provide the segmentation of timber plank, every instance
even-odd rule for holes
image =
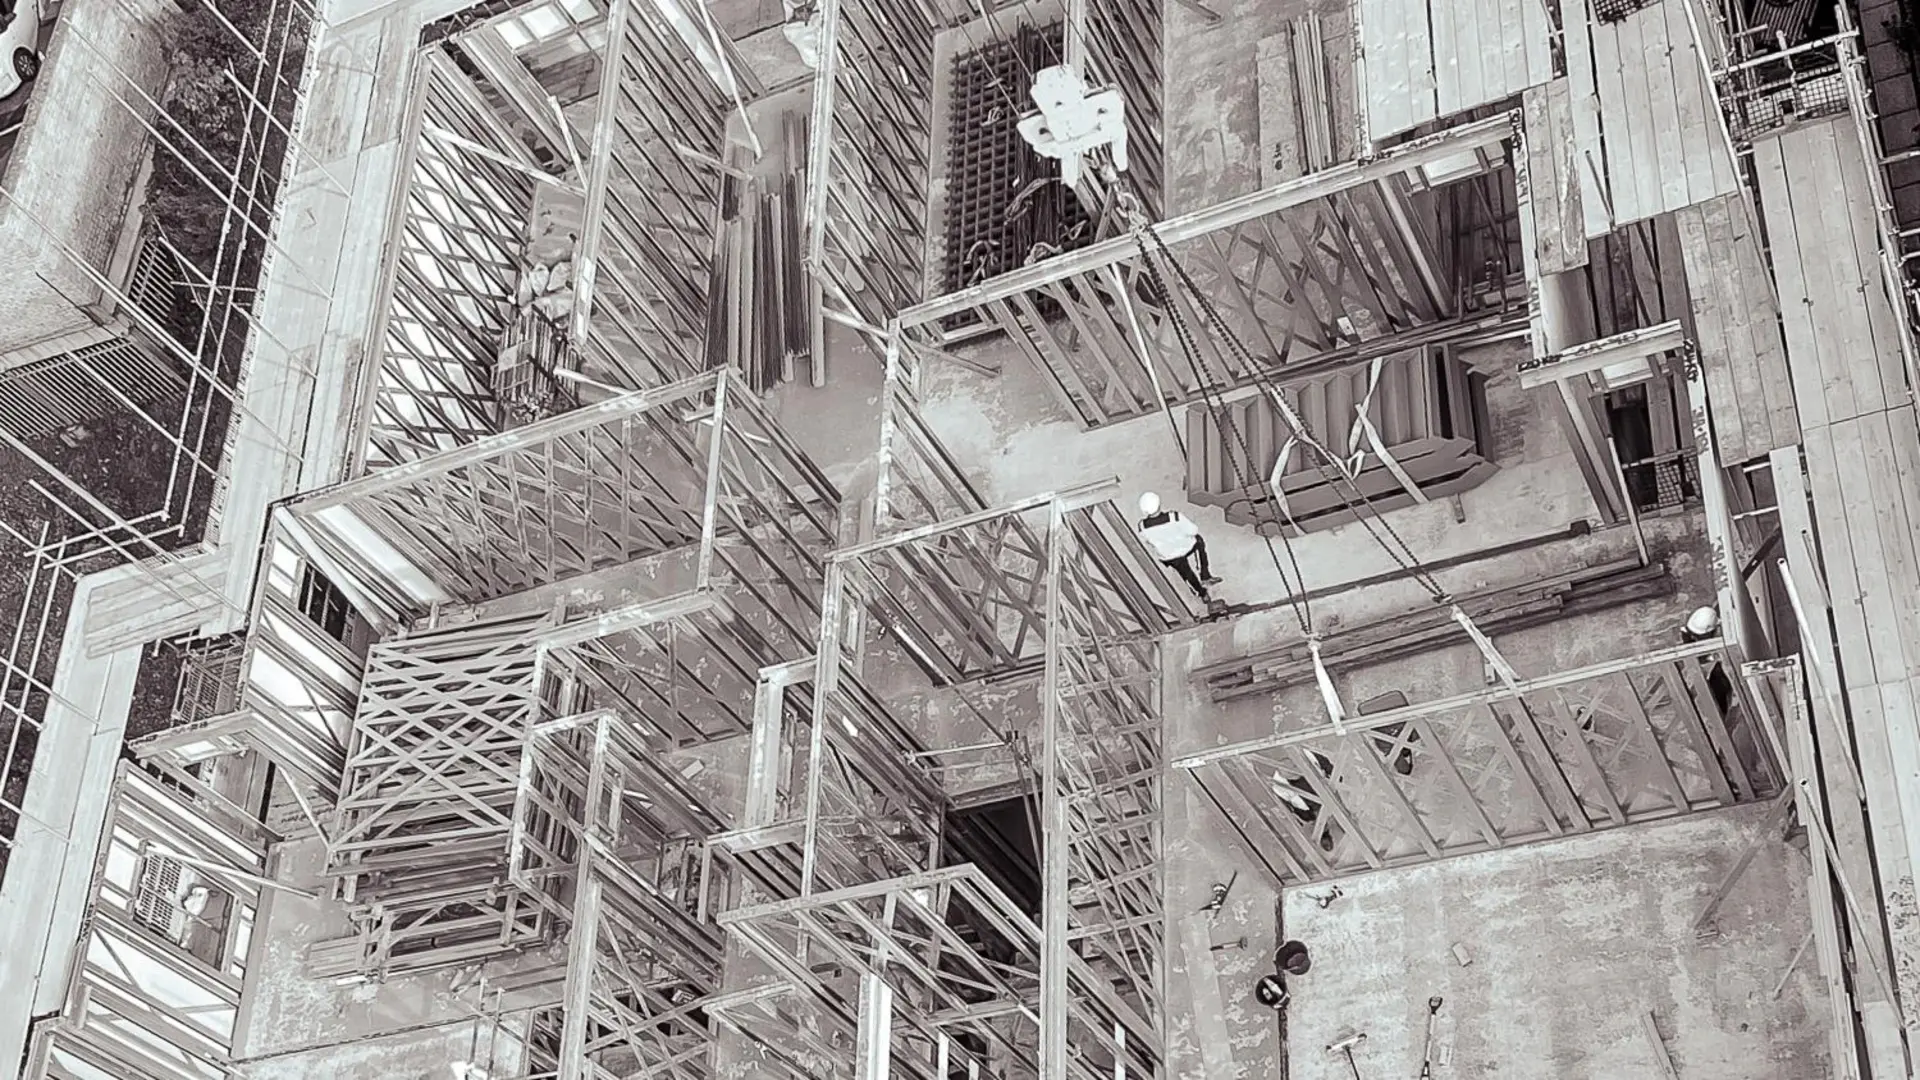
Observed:
[[[1874,563],[1859,564],[1855,553],[1870,540],[1877,546],[1877,537],[1849,537],[1852,526],[1843,499],[1849,483],[1835,445],[1834,428],[1825,427],[1805,433],[1804,439],[1809,487],[1812,493],[1829,598],[1848,690],[1873,686],[1877,681],[1865,596],[1872,578],[1861,579],[1856,570],[1865,569],[1871,576]]]
[[[1800,424],[1808,430],[1825,425],[1829,418],[1825,395],[1820,342],[1814,327],[1799,239],[1799,222],[1794,213],[1793,192],[1786,177],[1785,148],[1779,138],[1757,140],[1752,155],[1760,188],[1761,206],[1770,238],[1773,276],[1779,297],[1782,332],[1785,340],[1785,360]]]
[[[1832,124],[1797,129],[1782,137],[1789,183],[1795,191],[1795,203],[1811,227],[1801,233],[1801,248],[1818,339],[1833,362],[1823,364],[1830,419],[1835,422],[1887,404],[1876,379],[1853,360],[1872,346],[1858,284],[1846,284],[1857,279],[1857,261],[1846,239],[1850,231],[1849,210],[1844,201],[1833,197],[1844,184]]]
[[[1639,41],[1638,70],[1625,76],[1644,88],[1647,109],[1642,118],[1655,159],[1637,163],[1644,169],[1658,162],[1658,171],[1652,190],[1658,192],[1658,202],[1646,208],[1650,215],[1686,205],[1689,200],[1685,161],[1696,152],[1687,146],[1680,121],[1666,12],[1678,4],[1658,3],[1633,14],[1628,21],[1638,23]],[[1627,59],[1630,65],[1634,58],[1630,53]]]
[[[1637,119],[1627,109],[1627,96],[1622,69],[1623,42],[1620,26],[1590,23],[1596,101],[1603,158],[1609,182],[1610,204],[1610,228],[1639,219],[1642,200],[1635,160],[1634,131]]]
[[[1597,88],[1588,0],[1562,0],[1563,40],[1573,135],[1572,152],[1576,175],[1582,187],[1581,205],[1586,238],[1602,237],[1611,231],[1610,199],[1601,126],[1601,107]]]
[[[1736,388],[1733,368],[1740,362],[1729,345],[1726,327],[1727,310],[1720,276],[1722,271],[1702,206],[1688,206],[1673,213],[1680,238],[1680,254],[1685,265],[1696,344],[1707,385],[1713,428],[1723,461],[1742,461],[1751,455],[1746,453],[1747,435],[1743,418],[1744,398]]]
[[[1439,116],[1447,116],[1467,108],[1471,99],[1463,94],[1462,78],[1468,65],[1477,79],[1478,49],[1474,47],[1471,22],[1462,25],[1462,4],[1441,0],[1437,6],[1429,5],[1431,24],[1431,42],[1434,65],[1436,111]]]
[[[1713,146],[1721,137],[1709,123],[1718,123],[1715,100],[1707,95],[1699,77],[1699,52],[1693,48],[1693,30],[1681,4],[1658,4],[1667,19],[1667,54],[1663,63],[1672,91],[1682,146],[1679,164],[1674,169],[1686,189],[1684,199],[1689,205],[1717,195]]]
[[[1883,413],[1871,414],[1838,426],[1858,430],[1863,475],[1847,488],[1855,511],[1868,513],[1879,538],[1880,569],[1884,579],[1871,592],[1881,602],[1887,622],[1873,622],[1875,643],[1887,642],[1889,653],[1898,646],[1897,666],[1891,671],[1883,667],[1877,671],[1882,681],[1920,677],[1920,554],[1917,550],[1913,516],[1920,493],[1915,491],[1912,466],[1920,433],[1916,428],[1914,408],[1910,405]],[[1909,469],[1902,473],[1902,459]]]
[[[1835,163],[1840,176],[1843,199],[1834,201],[1845,206],[1855,263],[1847,280],[1857,282],[1862,303],[1865,335],[1875,363],[1870,367],[1858,359],[1854,363],[1864,369],[1856,383],[1868,380],[1870,371],[1878,373],[1878,392],[1874,399],[1890,405],[1907,396],[1906,376],[1899,334],[1898,316],[1890,300],[1878,257],[1879,237],[1874,221],[1874,197],[1866,186],[1868,168],[1856,132],[1840,126],[1845,117],[1827,122],[1835,147]]]
[[[1780,328],[1778,303],[1762,255],[1760,238],[1751,205],[1743,195],[1729,194],[1718,198],[1727,215],[1727,245],[1732,254],[1732,274],[1727,286],[1736,317],[1731,324],[1730,346],[1748,356],[1763,397],[1769,451],[1798,442],[1799,421]],[[1740,326],[1746,331],[1744,340],[1738,336]]]

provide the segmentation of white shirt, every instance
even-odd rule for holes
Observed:
[[[1175,511],[1164,511],[1143,519],[1137,533],[1163,562],[1183,558],[1193,551],[1200,536],[1198,527]]]

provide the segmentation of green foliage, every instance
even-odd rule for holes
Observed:
[[[251,101],[237,84],[254,86],[261,60],[200,0],[189,0],[174,13],[168,32],[169,53],[177,58],[162,96],[164,108],[157,126],[178,151],[156,147],[154,172],[144,205],[149,223],[202,269],[211,266],[222,242],[220,230],[226,207],[223,197],[207,185],[225,186],[224,174],[241,158],[242,143],[247,134]],[[216,0],[227,20],[253,41],[267,43],[268,61],[278,61],[278,43],[295,5],[281,1],[277,18],[272,0]],[[288,80],[297,79],[304,35],[297,26],[281,68]],[[292,94],[290,86],[281,87],[281,122],[290,120]],[[269,159],[281,148],[278,133],[267,131]],[[252,122],[253,138],[260,138],[264,127],[257,118]],[[247,149],[250,160],[263,152],[258,146]],[[252,179],[248,168],[241,181]]]

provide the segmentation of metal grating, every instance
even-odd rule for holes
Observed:
[[[1682,450],[1622,465],[1627,490],[1638,512],[1656,512],[1694,505],[1700,500],[1700,493],[1697,481],[1697,462],[1691,450]]]
[[[948,200],[944,216],[945,234],[944,282],[947,292],[961,289],[1041,258],[1090,244],[1096,229],[1076,195],[1059,182],[1059,165],[1034,152],[1017,132],[1016,121],[1029,107],[1028,89],[1036,70],[1061,63],[1063,30],[1058,22],[1042,27],[1022,23],[1014,33],[955,57],[948,110]]]
[[[1593,0],[1593,9],[1596,20],[1601,23],[1616,23],[1624,20],[1636,12],[1652,5],[1653,0]]]

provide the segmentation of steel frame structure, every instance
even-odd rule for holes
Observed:
[[[647,1075],[689,1080],[708,1078],[714,1022],[703,1006],[720,989],[723,939],[719,929],[697,917],[704,865],[699,847],[724,824],[659,758],[658,747],[642,737],[628,715],[602,710],[546,721],[530,730],[518,772],[509,875],[515,885],[568,925],[568,958],[558,1076],[566,1080],[603,1075]]]
[[[482,75],[511,116],[497,115],[468,76],[437,48],[426,50],[405,138],[406,199],[390,230],[391,265],[376,311],[383,351],[361,390],[366,434],[355,472],[376,470],[472,442],[512,426],[495,385],[503,332],[527,261],[521,246],[540,185],[554,185],[584,199],[581,233],[573,259],[573,306],[565,321],[566,364],[592,377],[630,387],[666,385],[704,370],[711,250],[719,209],[719,176],[701,162],[724,158],[725,121],[735,102],[687,37],[652,4],[617,0],[612,4],[591,145],[583,148],[511,69],[516,60],[483,53]],[[715,62],[744,94],[756,91],[727,45]],[[557,142],[546,165],[515,132],[515,125]]]
[[[727,910],[719,921],[788,983],[817,1028],[853,1034],[859,1060],[837,1059],[829,1071],[879,1076],[883,1059],[907,1075],[932,1077],[956,1061],[1019,1076],[1158,1076],[1161,1062],[1161,773],[1157,639],[1181,619],[1160,602],[1152,563],[1120,523],[1110,482],[894,532],[831,556],[814,684],[803,810],[785,822],[763,810],[747,836],[716,838],[736,865],[747,850],[761,858],[748,870],[769,900]],[[879,620],[937,684],[1040,670],[1045,708],[1037,747],[1045,843],[1043,916],[1037,925],[972,869],[937,870],[948,799],[925,764],[918,740],[863,689],[855,672],[861,627]],[[763,693],[755,761],[774,759],[787,710],[780,694]],[[794,806],[786,776],[750,768],[748,806]],[[765,1044],[791,1044],[797,1033],[764,1019],[741,1022]],[[886,465],[895,494],[929,481],[901,468],[911,453]],[[964,909],[983,942],[963,944],[945,920]],[[768,684],[787,689],[807,676],[792,670],[769,673]],[[831,975],[818,974],[809,959],[825,954],[840,961]],[[895,385],[894,420],[911,415],[904,388]]]
[[[1728,642],[1713,640],[1553,674],[1505,686],[1348,717],[1341,726],[1299,725],[1268,737],[1189,755],[1172,763],[1190,775],[1278,885],[1289,886],[1765,799],[1781,790],[1781,775],[1769,749],[1766,717],[1737,679],[1737,653]],[[1717,700],[1709,668],[1718,665],[1729,699],[1724,710]]]
[[[1504,257],[1511,178],[1506,145],[1514,126],[1504,115],[1463,125],[1155,225],[1159,239],[1200,289],[1220,298],[1218,316],[1253,355],[1252,361],[1230,348],[1176,280],[1156,286],[1135,236],[1119,235],[902,310],[896,316],[913,347],[944,352],[985,326],[1009,336],[1071,415],[1089,427],[1125,420],[1212,391],[1327,372],[1425,344],[1510,336],[1526,318],[1525,305],[1503,301],[1485,309],[1470,305],[1455,278],[1475,278],[1487,233]],[[1197,354],[1187,365],[1176,326],[1187,327]]]
[[[704,370],[714,238],[719,228],[720,176],[698,159],[724,160],[726,116],[733,102],[653,3],[613,0],[591,151],[584,182],[586,194],[571,337],[586,348],[589,371],[600,365],[623,385],[648,386],[669,383]],[[717,61],[733,80],[744,69],[725,52]]]
[[[717,372],[618,397],[302,498],[292,503],[288,523],[304,550],[382,632],[396,630],[443,602],[474,604],[649,559],[654,580],[636,584],[640,596],[727,587],[743,618],[760,612],[791,637],[811,637],[824,551],[833,548],[839,527],[840,494],[731,372]]]
[[[929,88],[937,84],[935,39],[942,31],[980,19],[982,8],[933,0],[825,0],[820,9],[822,32],[810,131],[807,261],[820,287],[848,313],[879,327],[896,313],[936,295],[928,259],[928,213],[931,202],[934,143],[942,129]],[[1066,63],[1084,72],[1094,84],[1112,80],[1126,99],[1133,187],[1150,206],[1158,203],[1161,181],[1161,48],[1164,5],[1156,0],[1087,0],[1066,5]],[[1095,208],[1112,203],[1095,171],[1088,170],[1082,195]],[[1026,103],[1026,87],[1014,87],[1009,96]]]
[[[213,792],[177,772],[165,780],[127,762],[119,766],[82,943],[63,1012],[36,1024],[23,1077],[29,1080],[75,1076],[123,1075],[166,1080],[227,1080],[252,933],[271,870],[269,848],[279,837]],[[186,896],[198,887],[206,901],[189,903]]]
[[[365,437],[353,440],[357,471],[384,468],[470,442],[504,427],[491,382],[499,338],[520,277],[522,257],[517,242],[529,226],[535,189],[545,176],[529,150],[483,100],[471,81],[440,51],[428,49],[422,55],[405,136],[405,195],[390,227],[388,274],[375,310],[380,352],[367,366],[360,415]]]

